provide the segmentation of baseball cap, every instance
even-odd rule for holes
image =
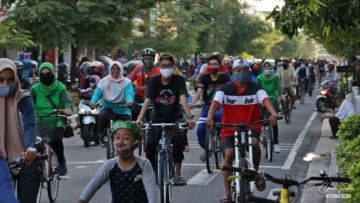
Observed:
[[[248,62],[244,59],[238,59],[234,61],[232,65],[233,69],[239,67],[248,67],[250,70],[250,66]]]

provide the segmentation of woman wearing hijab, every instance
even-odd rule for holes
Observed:
[[[12,198],[13,189],[8,192],[5,191],[11,183],[11,179],[9,179],[8,168],[6,160],[11,161],[17,161],[22,158],[29,164],[20,171],[17,180],[17,193],[20,202],[35,202],[40,182],[41,171],[39,169],[41,162],[39,161],[34,161],[36,155],[35,142],[36,144],[35,112],[33,103],[29,92],[20,88],[21,86],[20,81],[17,75],[16,65],[10,60],[2,57],[0,60],[0,171],[0,202],[18,202]],[[2,196],[1,194],[5,194],[6,196]]]
[[[39,68],[40,82],[33,86],[31,92],[34,102],[37,116],[42,116],[47,115],[57,110],[65,111],[66,114],[71,114],[71,100],[67,91],[64,85],[60,82],[55,79],[54,70],[54,66],[50,63],[46,62],[41,64]],[[62,140],[63,139],[65,124],[60,118],[55,117],[55,115],[51,115],[45,119],[41,119],[41,126],[38,127],[42,127],[41,132],[39,132],[40,136],[47,136],[48,140],[48,144],[52,147],[56,154],[58,159],[59,165],[58,169],[59,175],[63,176],[67,174],[66,160],[64,154],[64,148]],[[43,128],[44,124],[46,124],[46,128]]]
[[[105,109],[99,114],[98,121],[98,128],[101,136],[110,121],[111,115],[115,115],[117,120],[131,120],[131,111],[130,107],[132,106],[134,95],[134,93],[131,80],[123,76],[123,65],[119,62],[114,62],[110,67],[110,74],[99,81],[91,100],[90,106],[95,107],[97,102],[102,99],[101,105]]]

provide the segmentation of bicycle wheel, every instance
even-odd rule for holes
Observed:
[[[43,183],[44,185],[43,179],[40,184],[38,192],[37,197],[36,203],[40,203],[41,201],[42,193]]]
[[[262,131],[262,137],[261,135],[262,139],[261,139],[264,152],[264,154],[263,152],[265,158],[267,158],[268,154],[266,153],[268,152],[267,149],[268,144],[267,146],[267,140],[265,132],[265,128],[264,127]]]
[[[292,108],[290,104],[291,101],[288,99],[285,100],[284,109],[285,109],[284,112],[285,121],[287,124],[291,123],[291,108]]]
[[[213,132],[214,134],[213,130],[207,127],[206,130],[205,145],[206,167],[209,174],[212,174],[215,164],[214,148]]]
[[[60,180],[59,176],[57,172],[58,162],[54,151],[51,150],[49,154],[48,163],[49,164],[48,169],[49,174],[47,182],[47,188],[48,198],[50,202],[55,202],[56,199],[58,195],[59,184]]]
[[[161,203],[168,203],[169,201],[170,196],[169,194],[168,179],[167,181],[168,173],[169,171],[167,167],[166,158],[164,153],[160,153],[159,173],[159,181],[160,193]]]
[[[232,192],[231,190],[233,201],[233,202],[238,203],[246,203],[247,201],[247,192],[249,185],[249,181],[244,178],[240,178],[239,182],[239,186],[237,186],[235,183],[235,187],[232,187]],[[241,158],[240,161],[239,167],[249,168],[248,167],[248,165],[246,159]],[[236,191],[236,187],[240,187],[239,188],[239,192],[240,190],[239,196],[237,196]],[[233,181],[235,181],[234,179]]]
[[[269,162],[272,162],[273,154],[273,136],[272,127],[268,125],[264,127],[264,132],[265,136],[264,138],[266,141],[266,152],[267,156],[266,157]]]
[[[113,158],[115,156],[115,152],[114,152],[115,150],[113,144],[113,134],[109,128],[106,135],[107,142],[105,143],[107,143],[106,148],[106,158],[109,159]]]
[[[222,164],[223,154],[221,148],[221,139],[219,135],[218,134],[217,130],[215,130],[214,137],[215,143],[214,147],[215,145],[215,160],[216,168],[219,169],[220,169],[220,168]]]

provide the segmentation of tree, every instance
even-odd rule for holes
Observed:
[[[360,0],[350,0],[346,1],[340,0],[312,0],[304,1],[292,0],[290,1],[285,1],[285,5],[281,9],[275,8],[269,17],[275,20],[276,26],[281,29],[281,31],[291,37],[298,34],[300,30],[302,30],[324,46],[330,53],[340,56],[347,57],[358,54],[359,41],[357,35],[360,30],[359,26],[360,14],[358,11],[360,7]]]
[[[0,24],[0,47],[7,49],[17,48],[18,49],[24,49],[30,47],[35,45],[31,39],[30,34],[28,31],[21,29],[17,28],[14,20],[8,20],[5,22]]]

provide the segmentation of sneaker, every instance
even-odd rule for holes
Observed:
[[[61,176],[65,176],[67,174],[67,170],[66,161],[61,161],[63,162],[59,162],[58,170],[58,174]]]
[[[276,153],[280,153],[280,148],[278,144],[274,144],[274,152]]]

